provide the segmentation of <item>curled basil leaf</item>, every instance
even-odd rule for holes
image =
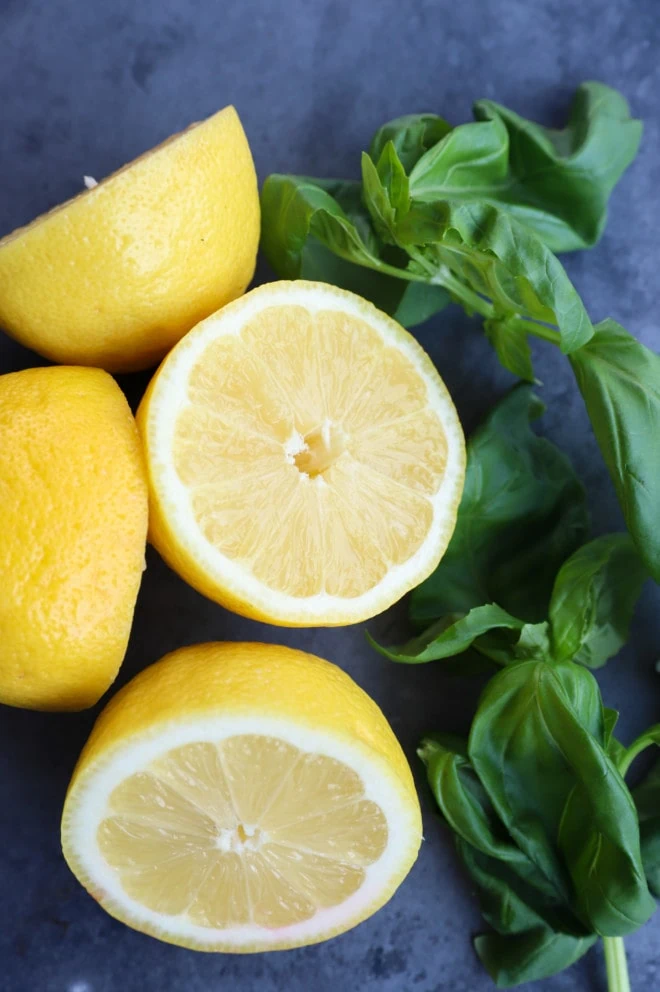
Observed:
[[[452,126],[444,119],[433,114],[404,115],[386,123],[375,133],[370,146],[369,155],[374,162],[378,161],[386,144],[391,142],[405,170],[409,175],[417,162],[426,152],[440,141],[452,130]]]
[[[456,198],[481,198],[480,191],[488,195],[488,190],[503,181],[507,176],[509,144],[506,127],[498,118],[480,123],[469,123],[454,128],[418,160],[410,173],[410,195],[419,202],[431,202]]]
[[[545,927],[537,927],[521,933],[512,935],[485,934],[475,937],[474,944],[479,958],[498,988],[512,988],[522,984],[552,976],[574,964],[594,945],[598,938],[594,933],[580,938]]]
[[[436,734],[423,739],[418,753],[426,767],[428,782],[444,819],[458,837],[477,850],[497,862],[503,863],[516,877],[517,881],[509,883],[526,887],[526,899],[538,903],[538,913],[546,922],[552,919],[553,925],[558,923],[556,908],[569,902],[570,890],[563,875],[545,875],[534,862],[513,841],[499,818],[468,757],[467,742],[453,735]],[[569,921],[572,928],[580,926],[573,916]],[[570,914],[564,914],[563,922],[568,924]]]
[[[626,642],[634,608],[648,573],[628,534],[610,534],[598,538],[582,546],[562,565],[554,585],[549,611],[553,654],[558,661],[571,659],[592,668],[600,667],[616,654]]]
[[[513,616],[531,623],[545,620],[553,584],[559,567],[587,536],[588,522],[584,490],[567,458],[552,443],[533,432],[529,423],[540,416],[545,408],[529,386],[518,386],[504,397],[469,441],[465,485],[453,538],[437,570],[411,594],[410,617],[420,627],[451,613],[464,614],[485,603],[495,603]]]
[[[615,486],[628,528],[640,555],[655,580],[660,583],[660,528],[657,523],[660,501],[660,357],[630,335],[623,327],[610,319],[597,324],[595,336],[581,349],[569,357],[597,440]]]
[[[504,629],[519,632],[525,624],[494,604],[474,608],[466,616],[455,618],[447,617],[431,627],[422,635],[410,641],[400,648],[385,648],[379,645],[368,635],[370,642],[380,653],[392,660],[405,663],[423,663],[448,658],[464,652],[484,634],[496,630]]]
[[[474,107],[475,118],[485,122],[502,122],[508,134],[509,157],[507,175],[500,183],[481,193],[511,213],[534,230],[555,253],[589,247],[598,241],[606,224],[608,199],[616,184],[637,153],[642,133],[642,123],[630,117],[628,103],[616,90],[597,82],[585,82],[576,90],[568,124],[564,130],[553,130],[524,119],[510,110],[490,100],[479,100]]]

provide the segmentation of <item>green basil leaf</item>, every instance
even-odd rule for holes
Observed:
[[[388,141],[377,161],[377,171],[382,187],[386,190],[389,202],[396,215],[400,216],[406,213],[410,205],[409,182],[405,170],[392,141]]]
[[[643,875],[638,821],[633,801],[616,766],[604,749],[605,735],[602,706],[596,682],[587,670],[573,663],[551,664],[530,660],[503,669],[487,684],[472,726],[468,747],[469,757],[498,814],[513,839],[546,876],[552,877],[567,869],[573,884],[575,908],[587,929],[608,936],[626,935],[645,923],[656,908]]]
[[[396,233],[398,224],[408,211],[410,201],[408,193],[408,179],[391,141],[386,144],[376,166],[367,153],[362,154],[362,173],[363,197],[377,233],[383,242],[394,244],[398,243]]]
[[[453,129],[418,160],[410,173],[410,195],[419,202],[434,202],[440,200],[478,197],[480,188],[488,189],[502,182],[507,176],[509,145],[507,129],[499,119],[461,125]]]
[[[473,848],[494,861],[489,868],[490,874],[494,874],[510,889],[517,889],[519,895],[538,906],[538,912],[531,924],[536,925],[540,919],[559,924],[558,907],[568,905],[570,894],[564,876],[546,877],[521,849],[514,842],[506,831],[467,756],[467,743],[460,738],[446,734],[435,734],[424,739],[418,752],[426,767],[428,782],[444,819],[457,836]],[[561,922],[570,922],[571,927],[580,926],[575,919],[563,913]],[[510,874],[505,878],[504,865]]]
[[[550,656],[549,625],[546,621],[535,624],[524,624],[514,650],[516,658],[521,660],[530,659],[547,660]]]
[[[595,934],[579,937],[557,932],[546,927],[538,927],[515,935],[485,934],[477,936],[474,941],[476,951],[481,961],[498,988],[512,988],[525,983],[549,977],[569,967],[582,957],[598,939]]]
[[[640,823],[642,857],[647,880],[650,888],[656,898],[660,898],[660,759],[652,767],[645,779],[632,792]]]
[[[609,708],[603,707],[604,731],[604,746],[608,754],[621,771],[621,761],[625,753],[626,749],[614,736],[614,731],[618,722],[619,712]]]
[[[587,936],[587,931],[581,922],[572,914],[568,900],[549,896],[519,877],[515,866],[487,855],[457,836],[456,846],[462,860],[478,890],[480,907],[483,917],[498,933],[511,935],[525,932],[540,925],[551,929],[578,937]],[[539,872],[531,865],[532,872]]]
[[[598,538],[582,546],[562,565],[554,585],[549,611],[553,654],[557,661],[570,659],[592,668],[600,667],[616,654],[626,642],[634,608],[648,574],[628,534],[610,534]]]
[[[574,97],[567,127],[559,131],[546,128],[524,119],[501,105],[488,100],[478,101],[474,107],[475,118],[485,122],[501,121],[509,135],[509,156],[507,177],[498,185],[487,192],[488,198],[505,208],[533,229],[555,253],[589,247],[598,241],[606,224],[608,199],[616,184],[637,153],[642,133],[642,123],[631,118],[626,100],[616,91],[598,82],[586,82],[579,87]]]
[[[298,278],[300,271],[303,251],[308,238],[311,234],[332,251],[349,261],[379,269],[382,265],[376,254],[375,244],[368,241],[349,218],[337,201],[314,181],[306,178],[274,174],[267,178],[261,193],[262,219],[262,247],[271,265],[279,275],[288,278]]]
[[[648,728],[626,748],[624,748],[618,764],[621,774],[625,776],[636,757],[649,747],[654,745],[660,747],[660,724],[656,724]]]
[[[379,645],[367,634],[370,643],[383,655],[392,660],[405,663],[423,663],[448,658],[466,651],[481,635],[494,629],[503,629],[520,631],[525,624],[496,605],[492,604],[473,608],[467,615],[454,619],[448,617],[433,625],[423,634],[399,648],[386,648]]]
[[[653,578],[660,583],[660,528],[657,523],[660,499],[660,356],[649,350],[614,321],[606,320],[597,325],[595,336],[579,351],[569,357],[600,448],[615,486],[628,529]]]
[[[406,328],[410,328],[425,321],[438,312],[445,308],[451,301],[451,297],[444,287],[430,283],[408,282],[403,284],[403,291],[395,308],[390,309],[380,306]],[[389,277],[392,283],[401,281]]]
[[[442,201],[438,203],[420,204],[413,197],[411,209],[397,228],[397,241],[413,253],[419,247],[429,271],[436,269],[440,280],[444,269],[448,269],[475,292],[491,300],[499,316],[520,314],[537,321],[556,324],[559,328],[561,350],[568,355],[585,345],[594,333],[587,311],[558,259],[534,232],[503,211],[485,202]]]
[[[529,386],[519,385],[502,399],[468,443],[466,479],[456,527],[448,548],[437,570],[411,594],[410,617],[420,627],[451,613],[463,614],[492,601],[514,616],[532,623],[546,619],[553,582],[561,563],[586,539],[588,524],[584,490],[567,459],[552,443],[534,433],[529,423],[541,415],[545,408]]]
[[[385,124],[376,132],[370,146],[369,154],[373,161],[377,162],[388,142],[392,143],[405,170],[409,174],[419,159],[430,148],[452,130],[451,125],[444,119],[433,114],[404,115]]]
[[[369,211],[375,229],[381,240],[387,243],[396,244],[396,239],[393,234],[396,227],[395,211],[390,201],[387,190],[384,188],[375,165],[367,153],[362,154],[362,179],[365,203]]]
[[[518,318],[492,318],[484,321],[484,328],[486,336],[493,346],[500,362],[507,370],[522,379],[531,382],[535,381],[530,349],[528,341],[528,334],[524,327],[524,323]]]
[[[379,250],[378,240],[372,227],[370,216],[363,202],[362,189],[362,184],[359,180],[322,179],[307,177],[289,177],[289,180],[294,179],[301,184],[310,184],[314,187],[322,190],[335,200],[343,213],[357,229],[360,236],[373,254],[378,254]]]

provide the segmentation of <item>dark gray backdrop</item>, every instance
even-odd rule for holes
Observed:
[[[566,263],[595,320],[611,314],[655,349],[660,348],[659,308],[660,144],[657,107],[660,88],[660,6],[656,0],[441,0],[241,0],[0,0],[0,235],[80,190],[83,173],[102,177],[174,131],[232,101],[237,106],[249,136],[261,180],[273,170],[325,175],[356,176],[360,153],[381,121],[406,112],[435,111],[458,123],[468,118],[472,99],[488,96],[548,123],[562,124],[573,88],[583,79],[596,78],[621,88],[647,125],[641,153],[614,196],[608,229],[600,246]],[[473,956],[470,939],[480,923],[473,896],[457,868],[448,839],[427,802],[423,851],[410,876],[388,906],[359,928],[320,947],[251,957],[207,956],[161,944],[113,922],[78,886],[61,858],[58,840],[59,817],[66,783],[95,715],[43,715],[2,708],[0,714],[0,989],[10,992],[336,992],[484,992],[493,987]],[[297,631],[270,629],[227,613],[190,590],[150,552],[129,653],[118,682],[177,646],[209,639],[279,640],[321,654],[345,667],[382,706],[412,759],[418,738],[427,729],[463,730],[478,687],[468,680],[445,681],[433,667],[398,668],[367,648],[362,628]],[[513,380],[499,368],[477,325],[452,308],[416,332],[450,387],[468,431]],[[571,455],[587,483],[596,531],[621,527],[621,519],[566,361],[551,348],[540,344],[537,361],[548,409],[541,428]],[[608,705],[621,707],[624,740],[660,716],[658,589],[648,587],[635,622],[631,646],[599,676]],[[627,941],[634,989],[651,992],[660,986],[660,916]],[[536,992],[601,992],[606,983],[598,949],[568,972],[534,985]],[[40,363],[37,357],[0,335],[0,373]],[[386,642],[405,636],[405,613],[400,606],[369,625]],[[142,393],[145,375],[121,380],[133,403]]]

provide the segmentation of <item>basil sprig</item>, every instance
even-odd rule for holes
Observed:
[[[414,625],[427,627],[405,646],[377,649],[393,660],[410,664],[441,661],[447,673],[489,670],[495,673],[482,692],[467,739],[439,733],[426,737],[419,749],[435,799],[478,894],[483,916],[492,929],[476,938],[475,949],[499,988],[550,976],[574,963],[602,936],[612,976],[626,972],[621,938],[639,928],[652,915],[660,888],[660,763],[632,794],[624,779],[635,757],[647,746],[660,744],[660,727],[652,727],[627,748],[614,735],[618,714],[604,706],[597,683],[587,668],[598,668],[622,648],[647,571],[628,534],[608,534],[589,540],[584,491],[568,459],[530,427],[543,408],[529,385],[522,384],[504,397],[468,442],[466,482],[453,539],[437,570],[411,595],[410,614]],[[611,976],[610,992],[626,989]]]
[[[262,191],[262,246],[276,273],[287,278],[311,278],[331,282],[362,294],[408,327],[421,322],[453,301],[484,318],[485,333],[501,363],[518,377],[534,381],[529,336],[550,340],[568,355],[600,447],[613,480],[632,539],[652,576],[660,582],[660,531],[655,524],[660,498],[660,447],[655,442],[660,424],[660,359],[610,319],[594,327],[581,300],[554,252],[585,248],[596,243],[605,227],[609,195],[638,150],[643,125],[631,117],[624,97],[598,82],[585,82],[576,91],[567,126],[562,131],[544,128],[487,99],[474,104],[475,122],[454,127],[436,114],[407,115],[381,126],[362,158],[361,181],[324,180],[276,174],[268,176]]]

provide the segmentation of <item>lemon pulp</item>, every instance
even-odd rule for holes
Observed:
[[[238,332],[224,334],[209,342],[198,357],[188,379],[185,401],[175,423],[173,441],[175,472],[190,494],[190,505],[198,528],[212,546],[270,588],[300,598],[317,596],[356,597],[377,586],[393,567],[408,562],[422,546],[434,521],[433,498],[441,488],[447,459],[447,439],[439,413],[430,406],[427,385],[410,357],[399,347],[388,343],[369,323],[352,313],[293,305],[267,307],[245,320]]]
[[[115,871],[126,894],[148,908],[165,915],[182,916],[196,926],[222,929],[250,924],[268,928],[286,927],[312,918],[318,911],[339,905],[364,884],[366,868],[380,858],[388,842],[388,824],[378,803],[365,798],[364,784],[356,772],[338,759],[302,750],[287,742],[266,735],[238,734],[216,743],[196,742],[175,748],[124,780],[110,795],[107,810],[97,829],[98,848],[108,865]]]

